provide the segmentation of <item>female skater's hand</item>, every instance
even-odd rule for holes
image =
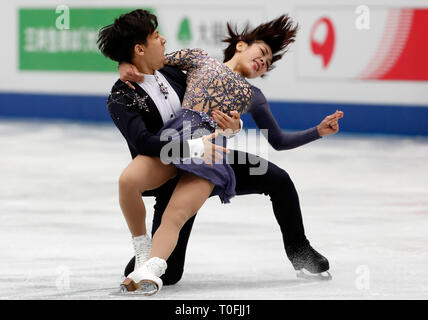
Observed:
[[[226,136],[235,133],[241,129],[240,118],[240,114],[236,111],[234,110],[230,112],[231,116],[228,115],[216,109],[214,110],[213,110],[211,114],[213,118],[216,122],[217,124],[220,128],[219,133]]]
[[[138,71],[137,67],[135,65],[128,63],[121,63],[118,68],[120,76],[120,80],[126,83],[131,89],[135,90],[135,87],[129,82],[131,81],[136,82],[140,82],[144,81],[144,75]]]
[[[219,132],[217,131],[213,133],[212,134],[203,136],[202,140],[204,144],[204,152],[202,156],[202,158],[207,165],[212,166],[212,162],[217,162],[218,160],[220,163],[223,158],[223,152],[228,153],[229,153],[229,150],[219,145],[214,144],[210,141],[218,136]]]
[[[317,126],[318,132],[321,137],[327,135],[333,134],[338,132],[339,130],[339,125],[338,123],[339,119],[343,117],[344,113],[341,111],[335,110],[337,111],[333,114],[328,116]]]

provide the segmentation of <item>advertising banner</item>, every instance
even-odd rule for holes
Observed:
[[[296,12],[301,28],[299,36],[303,40],[297,42],[298,49],[297,60],[297,77],[302,78],[356,80],[411,80],[428,81],[428,9],[372,7],[340,7],[310,8],[300,7]]]
[[[117,70],[117,64],[104,57],[100,52],[96,44],[99,28],[110,24],[122,14],[133,10],[133,8],[64,8],[64,10],[29,8],[19,8],[19,70],[47,70],[70,71],[113,71]],[[144,8],[148,10],[153,12],[153,8]]]

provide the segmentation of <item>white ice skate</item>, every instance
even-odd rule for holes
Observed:
[[[166,272],[167,264],[165,260],[157,257],[153,257],[147,261],[139,268],[130,273],[121,285],[121,292],[133,292],[139,294],[148,295],[152,295],[156,293],[161,290],[163,283],[160,277]]]

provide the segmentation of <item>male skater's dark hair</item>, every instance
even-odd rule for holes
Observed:
[[[97,41],[100,51],[107,57],[120,63],[125,62],[132,63],[133,51],[136,44],[142,44],[147,45],[147,37],[155,31],[158,25],[157,17],[146,10],[138,9],[122,15],[114,21],[114,23],[104,27],[100,30]]]
[[[294,41],[297,33],[298,25],[293,26],[293,21],[288,15],[284,14],[277,18],[261,25],[250,31],[249,25],[247,24],[241,33],[238,32],[236,24],[234,30],[233,30],[229,22],[227,26],[229,37],[221,41],[229,43],[228,47],[224,51],[224,62],[229,61],[234,56],[236,49],[236,45],[239,41],[243,41],[249,45],[250,45],[258,41],[264,41],[271,48],[273,56],[272,59],[272,64],[281,59],[283,54],[287,51],[287,47]],[[272,65],[268,71],[272,69]]]

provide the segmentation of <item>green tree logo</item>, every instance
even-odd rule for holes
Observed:
[[[190,25],[190,20],[186,17],[184,17],[181,21],[177,35],[178,41],[182,43],[182,45],[187,45],[192,39],[192,35]]]

